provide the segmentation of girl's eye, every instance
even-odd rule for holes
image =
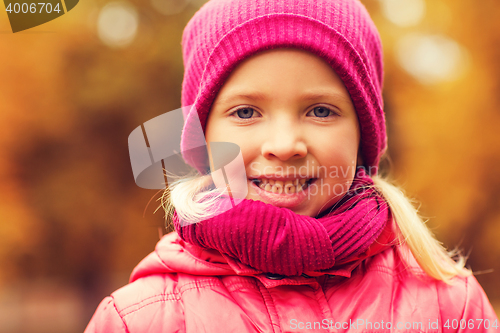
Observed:
[[[235,113],[239,118],[244,119],[248,119],[253,117],[255,112],[254,109],[250,108],[244,108],[237,110]]]
[[[332,115],[336,114],[328,108],[320,106],[313,108],[310,113],[314,113],[312,114],[316,117],[322,118],[325,118],[331,115]]]

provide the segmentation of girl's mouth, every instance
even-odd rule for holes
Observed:
[[[258,179],[250,179],[253,188],[263,201],[279,207],[283,207],[290,208],[298,205],[305,201],[309,193],[309,188],[318,178],[304,178],[289,180],[282,180],[266,178],[260,178]]]

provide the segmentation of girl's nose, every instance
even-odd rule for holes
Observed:
[[[277,158],[282,161],[285,161],[291,159],[297,159],[305,157],[307,154],[307,146],[302,137],[301,133],[293,126],[274,126],[269,131],[262,145],[261,152],[264,157],[268,159]]]

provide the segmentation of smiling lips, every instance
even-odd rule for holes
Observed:
[[[307,196],[309,185],[315,181],[315,178],[305,178],[289,180],[281,180],[266,178],[262,178],[258,179],[251,179],[251,182],[256,192],[264,201],[279,207],[285,207],[290,208],[299,205],[307,199]]]

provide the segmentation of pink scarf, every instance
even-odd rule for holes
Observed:
[[[372,188],[373,182],[361,166],[358,171],[349,191],[328,211],[317,218],[297,214],[288,209],[276,207],[259,201],[245,200],[226,212],[198,223],[180,227],[179,218],[174,214],[174,225],[181,238],[187,242],[201,247],[213,249],[237,259],[241,262],[263,272],[291,276],[296,276],[304,273],[332,268],[336,264],[346,262],[365,252],[381,233],[390,218],[388,205],[378,192]]]

